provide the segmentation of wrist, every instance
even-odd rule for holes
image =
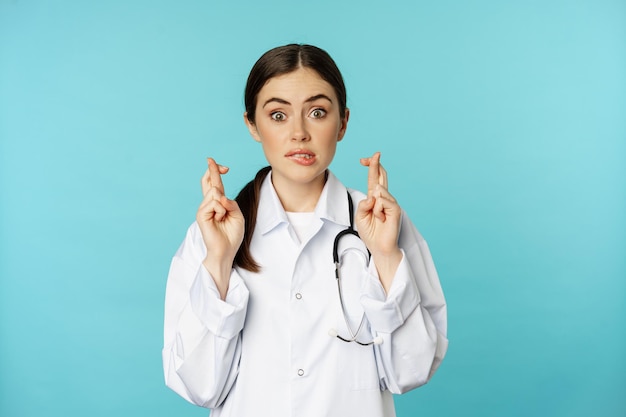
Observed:
[[[208,257],[203,260],[202,264],[209,273],[213,279],[218,290],[221,298],[223,301],[225,299],[228,289],[229,282],[232,269],[232,261],[228,262],[224,262],[222,259],[217,261]]]
[[[397,261],[399,263],[403,255],[401,249],[397,246],[387,250],[375,250],[371,251],[371,255],[376,260],[377,266],[380,262],[381,264],[388,263],[393,263]]]
[[[393,250],[387,251],[373,252],[372,255],[380,281],[386,293],[388,293],[399,265],[403,257],[403,253],[398,247]]]

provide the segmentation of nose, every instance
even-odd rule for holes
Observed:
[[[308,130],[306,126],[306,120],[300,117],[292,118],[293,123],[292,128],[292,141],[306,141],[310,140],[310,136]]]

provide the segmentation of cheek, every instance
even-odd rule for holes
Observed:
[[[280,131],[276,131],[276,129],[271,129],[266,126],[259,129],[259,136],[262,147],[267,159],[271,159],[279,150],[280,152],[281,144],[284,141],[280,139]]]
[[[327,122],[324,126],[326,136],[330,136],[337,140],[341,131],[342,125],[342,121],[337,113],[336,115],[332,115],[332,120],[327,120],[328,124]]]
[[[281,134],[281,130],[276,128],[276,126],[272,126],[268,124],[262,123],[258,125],[258,133],[260,138],[262,142],[270,144],[270,143],[275,142],[280,138]]]
[[[331,124],[325,125],[323,131],[321,132],[323,135],[327,140],[332,142],[332,141],[336,142],[338,140],[340,131],[340,126],[337,124]]]

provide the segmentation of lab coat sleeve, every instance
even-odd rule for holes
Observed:
[[[387,389],[396,394],[403,393],[426,383],[438,368],[447,350],[447,320],[446,303],[435,267],[427,244],[403,212],[399,242],[403,257],[398,267],[388,294],[386,294],[379,280],[374,261],[370,262],[368,278],[361,300],[372,331],[383,342],[374,346],[381,385],[381,389]]]
[[[237,272],[233,269],[226,298],[222,301],[213,279],[202,264],[206,251],[198,226],[194,223],[189,229],[186,238],[172,260],[166,288],[165,306],[163,364],[166,385],[187,400],[197,405],[209,408],[215,408],[223,402],[237,378],[239,361],[241,350],[241,331],[244,324],[249,294],[244,282]]]

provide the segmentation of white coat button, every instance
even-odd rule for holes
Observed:
[[[299,369],[297,372],[297,373],[299,376],[303,376],[304,375],[304,371],[303,369]]]
[[[300,293],[296,293],[295,297],[299,300],[302,299],[302,295]]]

